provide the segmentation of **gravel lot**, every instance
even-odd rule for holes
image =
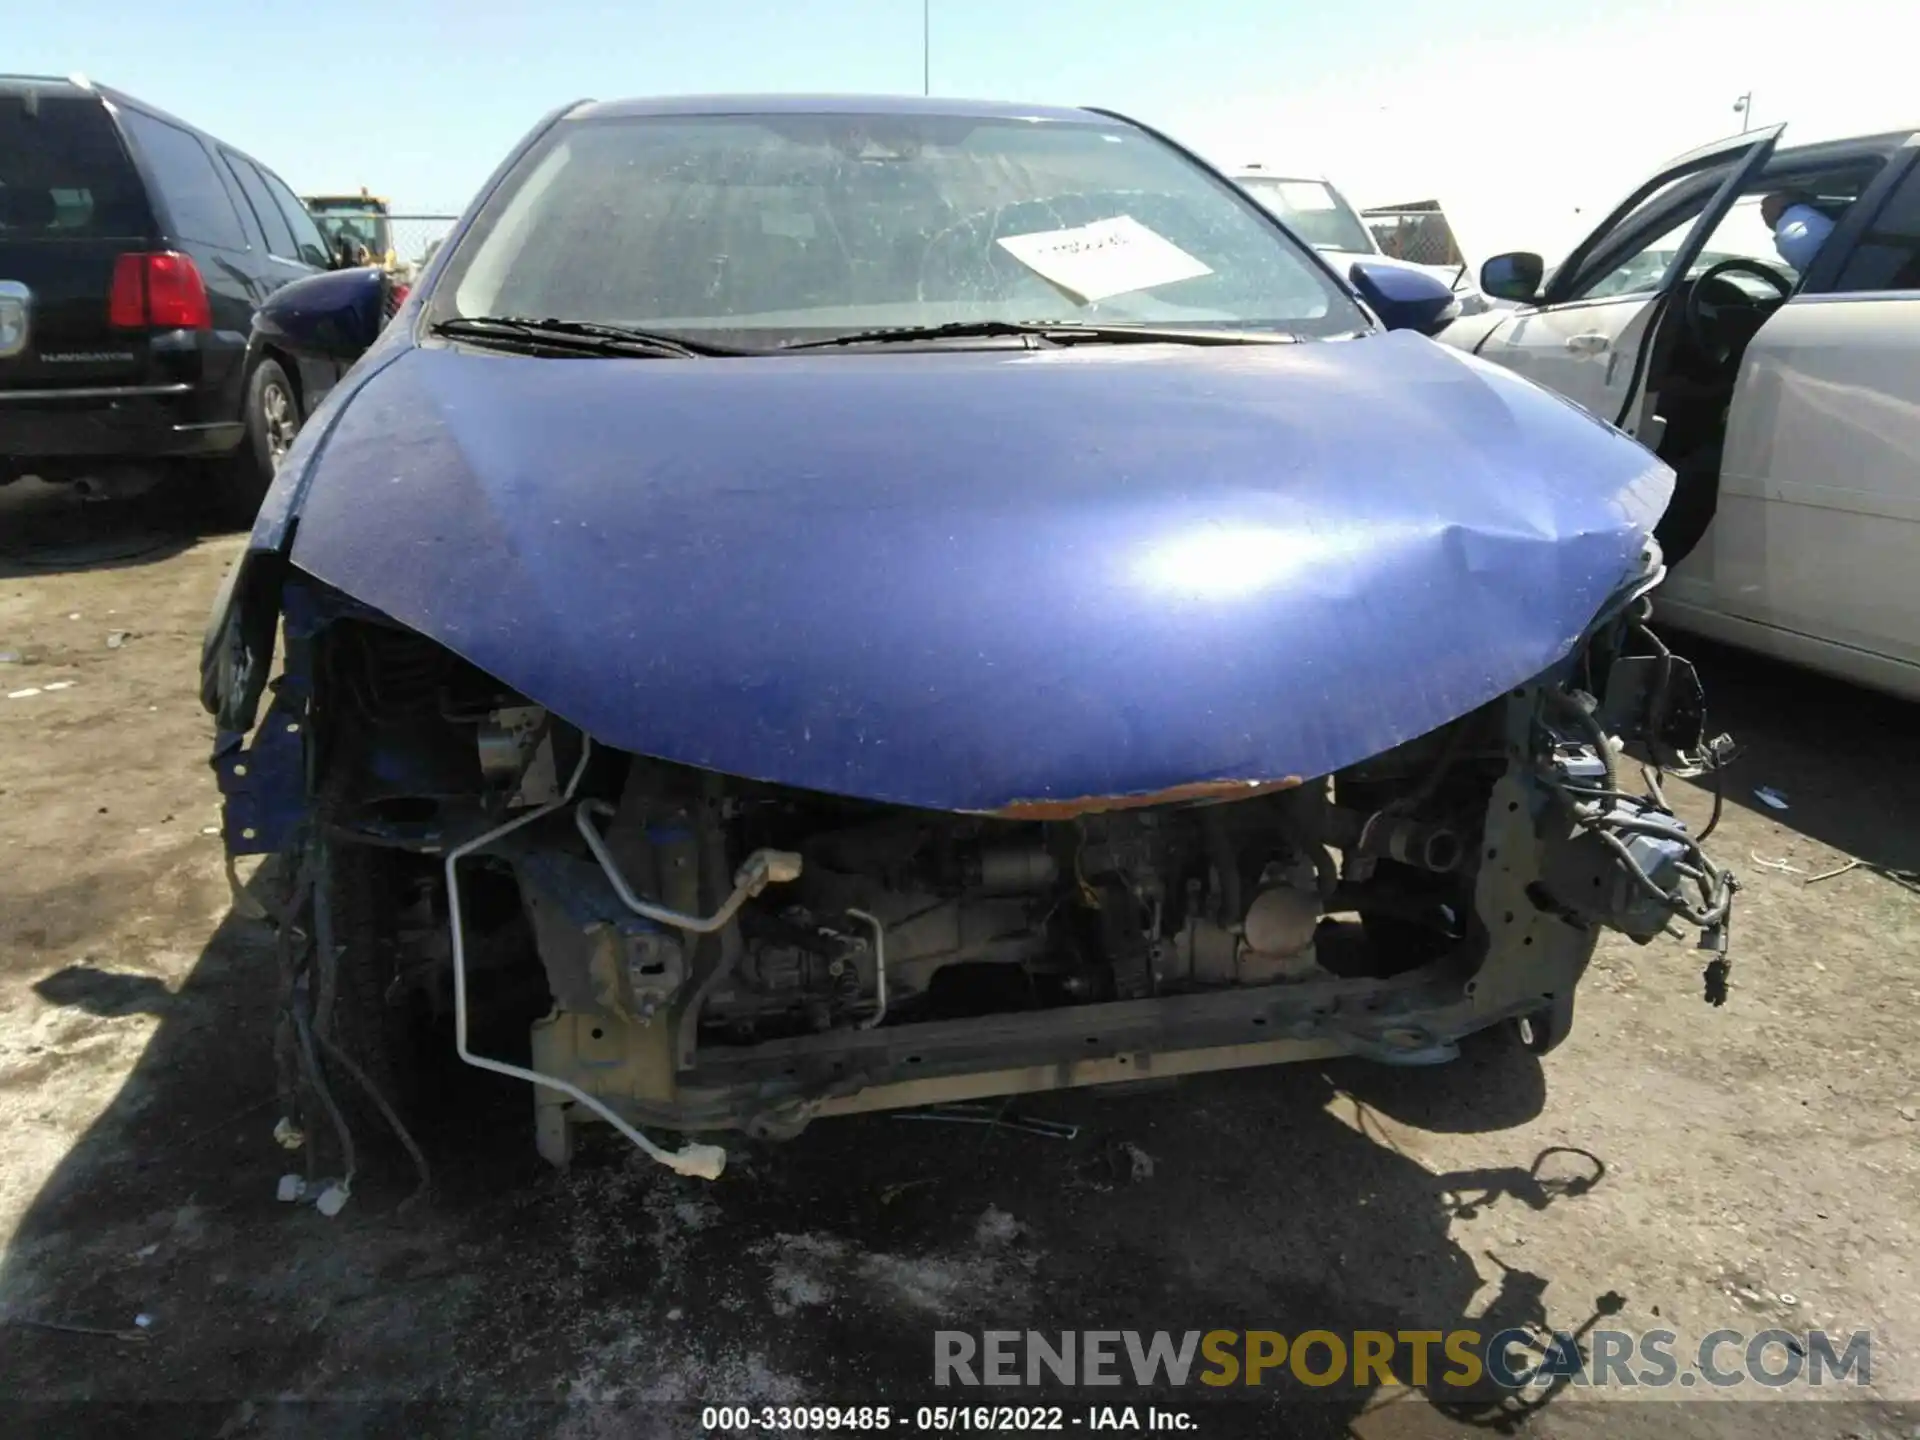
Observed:
[[[452,1092],[432,1144],[438,1185],[425,1210],[396,1216],[409,1177],[397,1167],[369,1179],[337,1220],[277,1203],[268,1026],[271,970],[264,927],[231,913],[195,670],[201,625],[238,537],[196,537],[167,522],[165,499],[93,510],[29,483],[0,495],[0,857],[0,1396],[4,1434],[675,1435],[698,1433],[698,1402],[929,1403],[934,1328],[1393,1329],[1608,1324],[1631,1330],[1871,1329],[1873,1387],[1818,1401],[1559,1391],[1527,1403],[1336,1387],[1281,1415],[1269,1392],[1158,1398],[1197,1415],[1198,1434],[1442,1435],[1489,1428],[1541,1435],[1901,1436],[1920,1435],[1920,1189],[1920,894],[1872,867],[1920,868],[1920,721],[1912,707],[1694,643],[1719,725],[1743,741],[1715,850],[1742,874],[1732,1003],[1716,1012],[1700,1001],[1699,957],[1677,941],[1603,946],[1572,1039],[1544,1064],[1491,1046],[1440,1072],[1339,1064],[1220,1076],[1146,1092],[1039,1097],[1020,1108],[1082,1127],[1073,1141],[877,1118],[824,1122],[785,1147],[738,1146],[720,1183],[685,1181],[635,1165],[610,1139],[561,1176],[534,1159],[526,1093],[477,1073]],[[1680,785],[1674,798],[1698,822],[1707,797]],[[141,1341],[47,1325],[126,1331],[149,1316]],[[1764,784],[1787,798],[1778,812],[1753,797]]]

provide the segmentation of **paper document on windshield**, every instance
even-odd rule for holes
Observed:
[[[1128,215],[1077,227],[999,238],[997,243],[1038,275],[1083,303],[1214,273],[1209,266]]]

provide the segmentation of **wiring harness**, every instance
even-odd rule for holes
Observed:
[[[1579,829],[1603,846],[1650,913],[1660,918],[1659,930],[1678,920],[1698,931],[1697,948],[1711,954],[1704,972],[1705,999],[1715,1007],[1726,1003],[1729,983],[1728,934],[1732,902],[1739,885],[1734,875],[1707,855],[1702,844],[1719,820],[1721,798],[1717,763],[1708,767],[1715,780],[1714,814],[1699,836],[1694,836],[1669,806],[1656,769],[1642,770],[1649,794],[1634,794],[1620,787],[1615,746],[1587,698],[1571,692],[1549,691],[1549,717],[1565,722],[1584,742],[1572,757],[1558,743],[1547,748],[1535,772],[1542,783],[1559,798]],[[1639,939],[1635,924],[1610,915],[1609,921]]]

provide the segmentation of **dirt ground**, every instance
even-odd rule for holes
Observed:
[[[528,1096],[514,1083],[473,1074],[431,1141],[437,1184],[429,1207],[400,1216],[404,1169],[367,1179],[338,1219],[279,1202],[268,1036],[271,966],[264,929],[230,909],[195,661],[209,601],[241,541],[170,527],[160,503],[85,509],[31,483],[0,492],[0,1330],[0,1431],[10,1435],[678,1435],[699,1433],[698,1403],[921,1404],[955,1398],[931,1386],[934,1329],[1386,1329],[1530,1326],[1873,1332],[1872,1386],[1814,1399],[1561,1389],[1529,1398],[1459,1400],[1411,1386],[1313,1392],[1157,1397],[1196,1414],[1196,1434],[1531,1435],[1920,1436],[1920,1159],[1920,895],[1872,867],[1920,868],[1920,715],[1882,698],[1692,642],[1720,725],[1743,742],[1714,849],[1742,874],[1731,1004],[1702,1004],[1699,956],[1679,942],[1607,943],[1588,978],[1573,1039],[1544,1063],[1492,1046],[1438,1071],[1395,1071],[1343,1063],[1213,1077],[1146,1092],[1039,1097],[1019,1108],[1081,1127],[1072,1141],[873,1117],[821,1123],[787,1146],[737,1145],[719,1183],[681,1180],[638,1164],[609,1139],[563,1175],[533,1157]],[[1683,785],[1675,799],[1698,822],[1707,800]]]

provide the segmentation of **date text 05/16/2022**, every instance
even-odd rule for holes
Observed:
[[[701,1413],[701,1430],[721,1434],[817,1434],[824,1431],[867,1432],[898,1430],[933,1434],[1128,1430],[1190,1433],[1198,1428],[1189,1412],[1152,1406],[1108,1405],[1078,1407],[985,1405],[887,1406],[724,1406],[706,1406]]]

